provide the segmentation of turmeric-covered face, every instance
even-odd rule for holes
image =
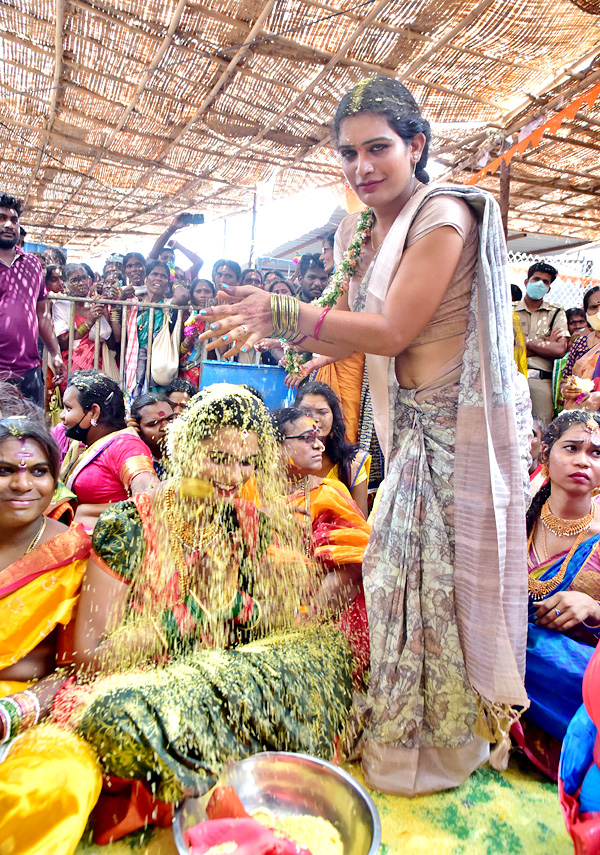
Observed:
[[[212,436],[200,441],[196,460],[193,469],[193,477],[207,480],[213,483],[216,497],[223,499],[232,499],[240,489],[254,474],[259,452],[259,441],[256,433],[229,426],[222,427]]]

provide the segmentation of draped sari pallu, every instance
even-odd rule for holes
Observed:
[[[84,831],[88,816],[100,793],[101,774],[93,752],[80,738],[51,725],[44,724],[29,730],[13,740],[0,764],[0,850],[25,855],[38,855],[43,852],[71,855]],[[58,626],[65,627],[71,620],[90,551],[91,539],[79,523],[66,530],[0,572],[0,669],[4,669],[25,657]],[[0,680],[0,696],[23,690],[27,685]]]
[[[525,684],[531,704],[527,714],[528,719],[559,740],[563,739],[570,721],[582,702],[582,682],[585,671],[594,651],[594,646],[577,640],[563,633],[537,625],[535,621],[535,610],[537,603],[529,598],[527,660]],[[576,590],[582,590],[586,584],[575,578],[580,574],[592,571],[600,583],[600,569],[597,550],[600,534],[587,539],[577,548],[568,565],[563,579],[551,594],[572,589],[576,582]],[[564,553],[540,564],[530,572],[537,581],[548,581],[557,575],[565,558]]]
[[[71,619],[91,548],[91,539],[80,524],[75,524],[71,528],[39,546],[30,553],[0,572],[0,609],[3,617],[0,623],[0,670],[19,661],[30,652],[59,625],[66,626]]]
[[[310,508],[312,527],[312,544],[315,556],[327,572],[349,564],[362,564],[363,559],[371,531],[371,526],[365,519],[346,487],[336,480],[325,478],[319,485],[310,491]],[[369,634],[364,592],[362,586],[357,596],[339,615],[335,623],[345,636],[352,650],[354,661],[353,677],[355,685],[360,686],[363,673],[369,663]],[[305,499],[303,491],[297,491],[289,497],[290,504],[303,509]]]

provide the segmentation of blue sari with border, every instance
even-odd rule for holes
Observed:
[[[534,601],[530,594],[528,613],[528,632],[525,685],[531,704],[526,716],[531,721],[559,740],[563,739],[570,721],[582,703],[582,683],[585,670],[594,652],[595,647],[576,640],[563,633],[537,625],[535,621],[535,609],[540,600]],[[548,596],[570,588],[575,578],[587,562],[600,540],[600,533],[587,539],[577,548],[568,565],[563,580]],[[544,567],[543,572],[532,571],[537,581],[547,581],[557,575],[565,558],[565,553],[556,558],[537,567]]]

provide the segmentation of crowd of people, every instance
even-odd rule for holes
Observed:
[[[346,218],[317,255],[302,255],[294,277],[219,260],[208,279],[199,278],[203,260],[172,238],[185,222],[177,216],[146,258],[135,251],[108,258],[100,275],[54,250],[40,258],[19,248],[21,203],[9,194],[0,195],[0,835],[21,852],[74,851],[93,809],[96,840],[105,843],[149,821],[168,823],[174,803],[215,783],[224,761],[267,749],[361,757],[368,785],[404,796],[458,786],[485,761],[504,769],[511,742],[556,780],[562,741],[579,751],[567,729],[582,721],[582,684],[600,632],[600,518],[595,497],[600,490],[600,288],[591,288],[569,312],[544,300],[558,272],[544,261],[529,267],[523,298],[511,293],[505,278],[505,247],[499,210],[490,195],[476,187],[430,186],[426,170],[430,130],[408,90],[391,78],[371,78],[343,96],[332,126],[346,178],[368,210]],[[285,365],[295,404],[269,413],[259,388],[221,384],[201,388],[204,359],[210,357]],[[573,799],[595,761],[578,756],[579,779],[564,790]],[[60,417],[50,430],[47,389],[58,389]],[[600,810],[587,776],[586,809]],[[42,375],[41,346],[48,352],[48,377]],[[176,250],[188,258],[189,270],[176,266]]]

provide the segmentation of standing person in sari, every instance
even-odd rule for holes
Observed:
[[[93,303],[75,303],[72,362],[71,372],[93,368],[97,324],[99,327],[99,336],[101,351],[99,357],[99,366],[102,370],[105,361],[110,361],[111,367],[116,365],[114,352],[120,339],[120,324],[113,322],[109,324],[107,306]],[[63,355],[63,360],[67,365],[69,340],[71,302],[65,301],[54,301],[52,307],[52,315],[55,332]],[[78,264],[67,264],[63,272],[66,289],[68,294],[75,297],[89,297],[91,284],[89,276],[83,266]],[[60,389],[64,392],[65,384]]]
[[[61,476],[67,487],[76,494],[78,505],[75,518],[92,531],[98,518],[108,505],[153,488],[159,483],[153,467],[152,454],[135,429],[126,427],[123,393],[117,383],[95,369],[75,373],[69,378],[63,400],[61,419],[65,426],[65,434],[72,442],[61,469]]]
[[[561,358],[555,360],[553,369],[552,384],[552,390],[554,410],[554,416],[558,415],[564,407],[565,403],[561,394],[561,387],[563,382],[564,370],[568,360],[570,351],[575,341],[579,338],[588,334],[591,329],[586,319],[586,314],[583,308],[575,307],[566,310],[567,326],[569,334],[567,353]]]
[[[600,407],[600,287],[596,286],[585,292],[583,300],[583,307],[587,321],[592,331],[579,336],[572,344],[563,370],[560,391],[565,403],[565,409],[583,408],[597,411]],[[583,390],[577,380],[585,380],[593,387]]]
[[[90,749],[76,738],[47,726],[37,732],[32,742],[30,728],[48,712],[53,695],[66,677],[64,666],[72,660],[72,620],[91,547],[91,540],[79,523],[69,528],[46,516],[58,478],[59,459],[58,450],[44,425],[38,419],[12,417],[0,420],[0,621],[0,745],[4,755],[0,761],[0,842],[19,854],[52,852],[70,855],[76,846],[64,845],[69,838],[76,842],[85,829],[86,817],[100,794],[101,778]],[[44,816],[53,816],[53,832],[49,836]],[[28,769],[29,785],[23,786],[22,768]],[[31,804],[32,789],[40,800]],[[41,805],[47,814],[39,816]],[[43,769],[38,765],[43,754]]]
[[[387,464],[387,474],[362,567],[370,631],[371,676],[362,711],[364,734],[360,745],[367,782],[378,789],[409,795],[456,786],[489,757],[489,742],[500,741],[502,751],[491,756],[497,766],[505,762],[510,724],[528,702],[523,683],[526,641],[526,557],[524,485],[528,480],[520,458],[520,440],[529,446],[530,434],[518,436],[515,372],[510,292],[504,277],[506,250],[498,206],[488,193],[475,187],[427,186],[428,125],[406,87],[391,78],[369,78],[343,97],[332,127],[347,180],[369,210],[342,222],[335,241],[350,240],[321,306],[298,303],[248,287],[223,289],[223,305],[204,310],[216,347],[232,341],[231,355],[265,337],[277,337],[327,355],[341,357],[357,350],[366,352],[370,390],[377,435]],[[353,276],[368,266],[359,286]]]
[[[127,318],[127,332],[125,366],[125,387],[129,395],[136,397],[147,392],[151,386],[162,385],[154,378],[152,366],[148,377],[147,366],[149,340],[155,344],[158,336],[168,326],[168,334],[178,339],[180,334],[177,313],[159,308],[153,310],[152,327],[150,330],[151,308],[140,308],[135,307],[129,311]],[[165,297],[170,281],[170,272],[166,263],[154,260],[146,264],[145,281],[146,292],[143,296],[143,301],[158,304],[165,304]],[[159,364],[160,355],[153,350],[151,360],[155,371],[164,367]],[[177,365],[173,375],[168,382],[177,374]],[[180,346],[180,340],[176,341],[178,351]]]
[[[181,288],[176,289],[173,303],[177,305],[185,305],[188,301],[191,308],[191,313],[183,318],[183,337],[180,347],[180,377],[192,383],[198,389],[202,371],[202,360],[206,354],[205,348],[198,341],[198,335],[204,331],[205,326],[204,322],[198,315],[198,311],[211,304],[215,297],[215,286],[208,280],[200,279],[193,283],[186,300],[181,295],[185,296],[185,290]]]
[[[548,480],[535,496],[527,514],[529,586],[529,616],[525,686],[532,705],[513,731],[517,741],[535,763],[556,780],[560,746],[570,720],[582,702],[581,690],[583,675],[594,650],[600,631],[600,512],[592,494],[600,484],[600,425],[588,411],[564,411],[547,427],[542,440],[541,459],[546,468]]]

